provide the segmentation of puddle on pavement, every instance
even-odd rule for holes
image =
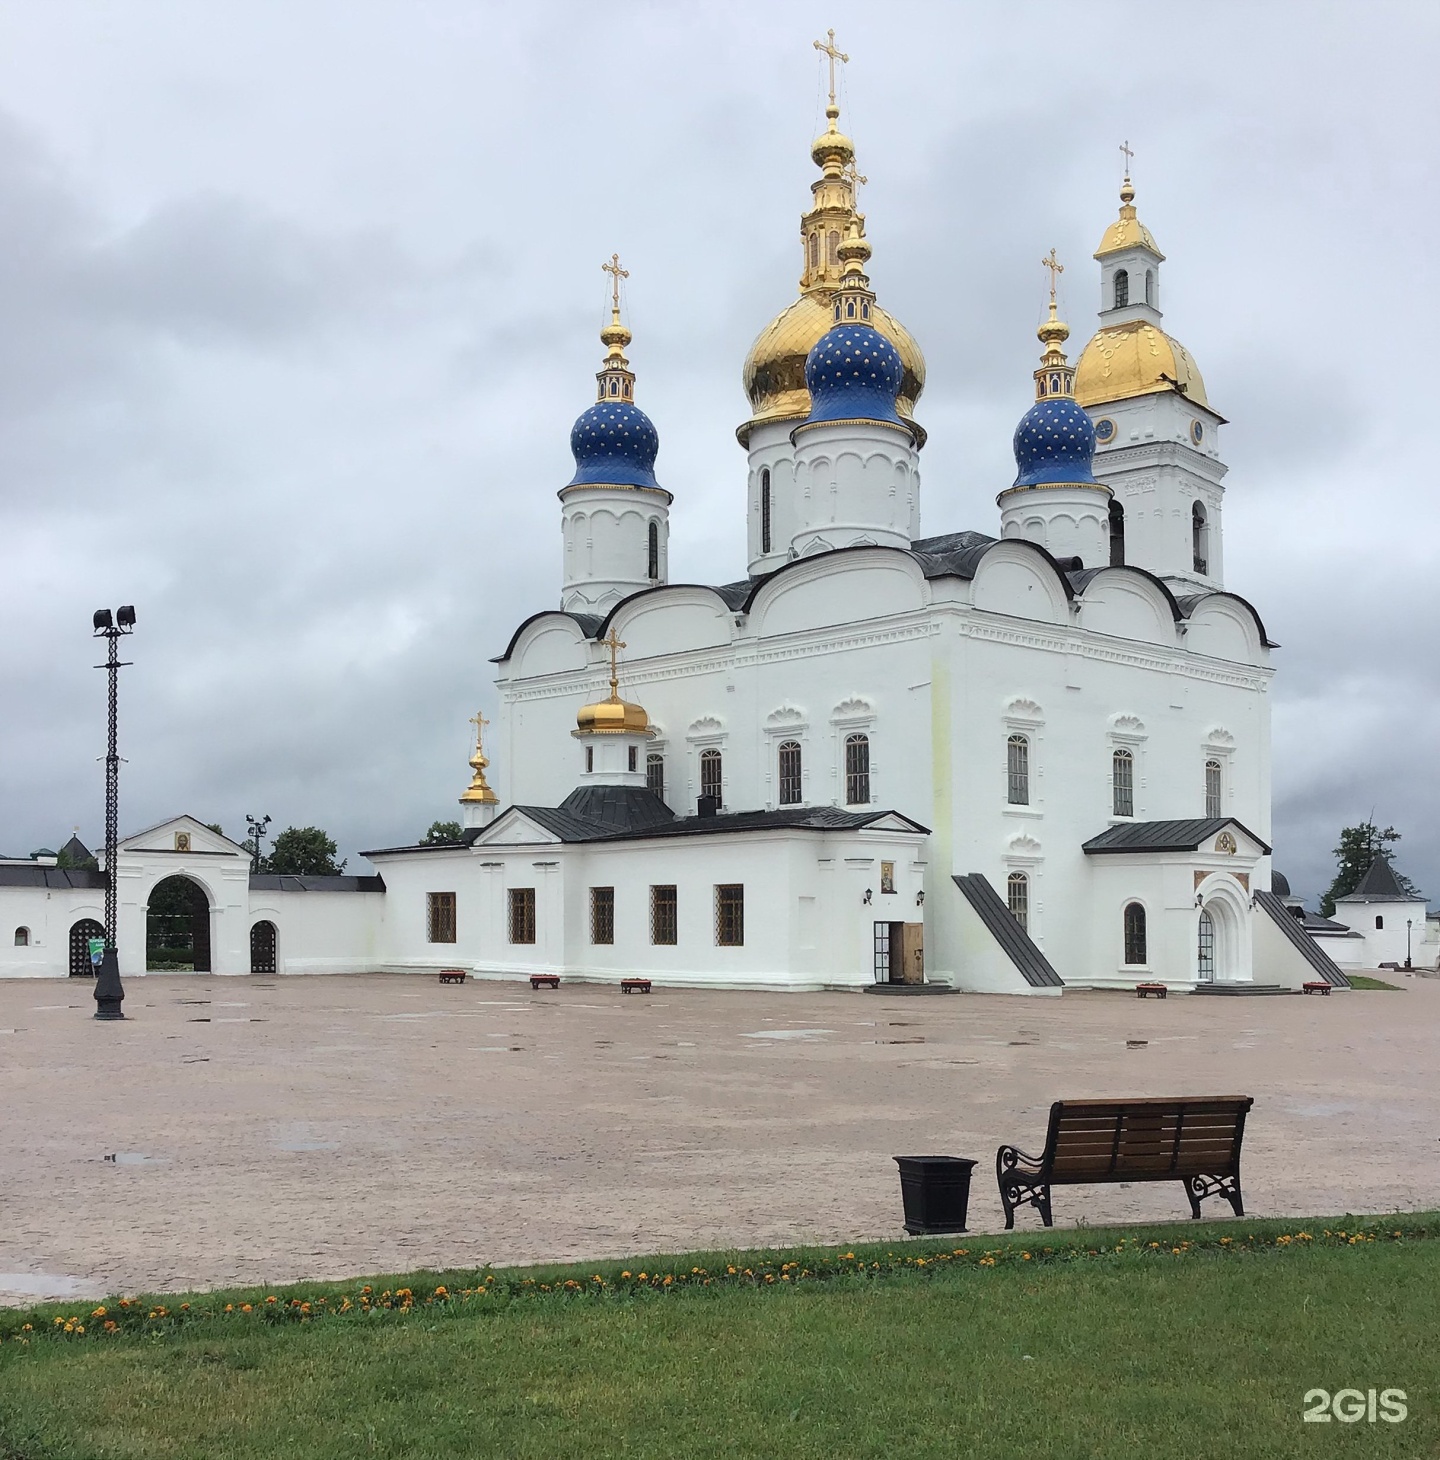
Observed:
[[[338,1142],[328,1141],[299,1140],[276,1142],[275,1149],[282,1151],[301,1153],[336,1150],[340,1147]]]
[[[878,1039],[872,1042],[884,1045],[907,1045],[922,1044],[927,1041],[923,1035],[916,1037],[906,1037]]]
[[[1127,1039],[1126,1044],[1126,1048],[1131,1049],[1140,1048],[1148,1046],[1149,1041],[1142,1039]]]
[[[125,1152],[120,1152],[107,1155],[103,1157],[103,1162],[117,1165],[130,1166],[154,1164],[168,1164],[169,1158],[154,1157],[143,1153]]]
[[[56,1300],[82,1295],[98,1295],[101,1288],[94,1282],[65,1275],[38,1273],[0,1272],[0,1293],[41,1300]]]
[[[834,1030],[824,1029],[778,1029],[745,1033],[741,1037],[756,1039],[789,1040],[806,1040],[832,1034]]]
[[[206,1062],[210,1062],[210,1057],[190,1056],[192,1057],[182,1057],[182,1064],[190,1064]]]
[[[204,1016],[202,1017],[192,1017],[187,1019],[186,1022],[213,1022],[209,1016]]]

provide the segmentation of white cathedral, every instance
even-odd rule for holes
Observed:
[[[853,158],[832,94],[801,237],[800,295],[761,331],[744,364],[748,572],[721,585],[671,583],[667,570],[672,496],[655,476],[658,432],[638,405],[616,285],[596,400],[573,425],[574,478],[560,490],[564,567],[558,605],[527,616],[497,659],[500,708],[487,751],[477,742],[460,843],[370,850],[376,878],[252,878],[240,847],[186,817],[123,842],[118,861],[121,973],[142,973],[146,897],[160,878],[181,873],[205,890],[214,972],[462,969],[485,978],[545,973],[598,982],[638,976],[671,985],[808,990],[912,984],[1024,995],[1160,981],[1175,989],[1346,981],[1271,887],[1270,649],[1260,614],[1224,585],[1221,426],[1194,361],[1161,325],[1161,254],[1125,179],[1118,216],[1101,238],[1099,328],[1071,366],[1052,290],[1032,404],[1015,431],[1016,480],[998,495],[994,529],[921,533],[919,406],[926,370],[918,343],[877,301]],[[56,909],[55,944],[91,890],[72,885]]]

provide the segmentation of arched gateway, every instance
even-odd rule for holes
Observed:
[[[211,948],[210,903],[204,888],[187,876],[176,874],[163,879],[152,888],[147,909],[146,926],[147,932],[146,969],[211,972]]]

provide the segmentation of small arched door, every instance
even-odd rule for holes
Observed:
[[[74,977],[94,976],[95,970],[90,958],[89,941],[93,938],[104,938],[104,928],[98,921],[86,918],[72,924],[69,935],[69,976]]]
[[[262,919],[252,926],[250,934],[250,970],[252,974],[274,974],[277,970],[277,931],[274,922]]]

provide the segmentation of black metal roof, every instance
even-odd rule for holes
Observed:
[[[1351,901],[1359,902],[1380,901],[1412,901],[1423,902],[1427,900],[1405,892],[1398,881],[1392,865],[1387,858],[1380,856],[1374,861],[1355,889],[1341,898],[1336,898],[1337,903]]]
[[[1082,850],[1087,854],[1126,853],[1153,853],[1197,850],[1201,844],[1229,826],[1234,826],[1258,843],[1266,855],[1272,849],[1241,823],[1231,817],[1177,820],[1118,823],[1082,844]]]
[[[1309,966],[1331,985],[1342,988],[1350,987],[1348,978],[1334,962],[1315,942],[1299,919],[1294,917],[1278,895],[1271,891],[1257,891],[1254,896],[1255,905],[1267,914],[1286,938],[1301,954]]]
[[[1285,875],[1272,869],[1271,878],[1271,891],[1283,898],[1292,896],[1291,889],[1288,879]]]
[[[71,858],[74,862],[79,863],[92,859],[94,855],[77,836],[73,834],[61,849],[58,855]]]
[[[1034,987],[1064,987],[1064,981],[1008,908],[983,873],[954,875],[953,880],[1002,950],[1029,984]]]
[[[301,876],[285,874],[251,874],[248,884],[252,890],[291,892],[386,892],[382,876],[323,875]]]
[[[575,816],[621,830],[633,830],[664,825],[674,819],[674,813],[659,796],[645,787],[590,785],[578,787],[565,798],[559,809]]]
[[[41,887],[53,889],[82,889],[103,890],[106,885],[105,875],[98,871],[60,868],[36,864],[16,866],[0,866],[0,886],[23,887]]]

